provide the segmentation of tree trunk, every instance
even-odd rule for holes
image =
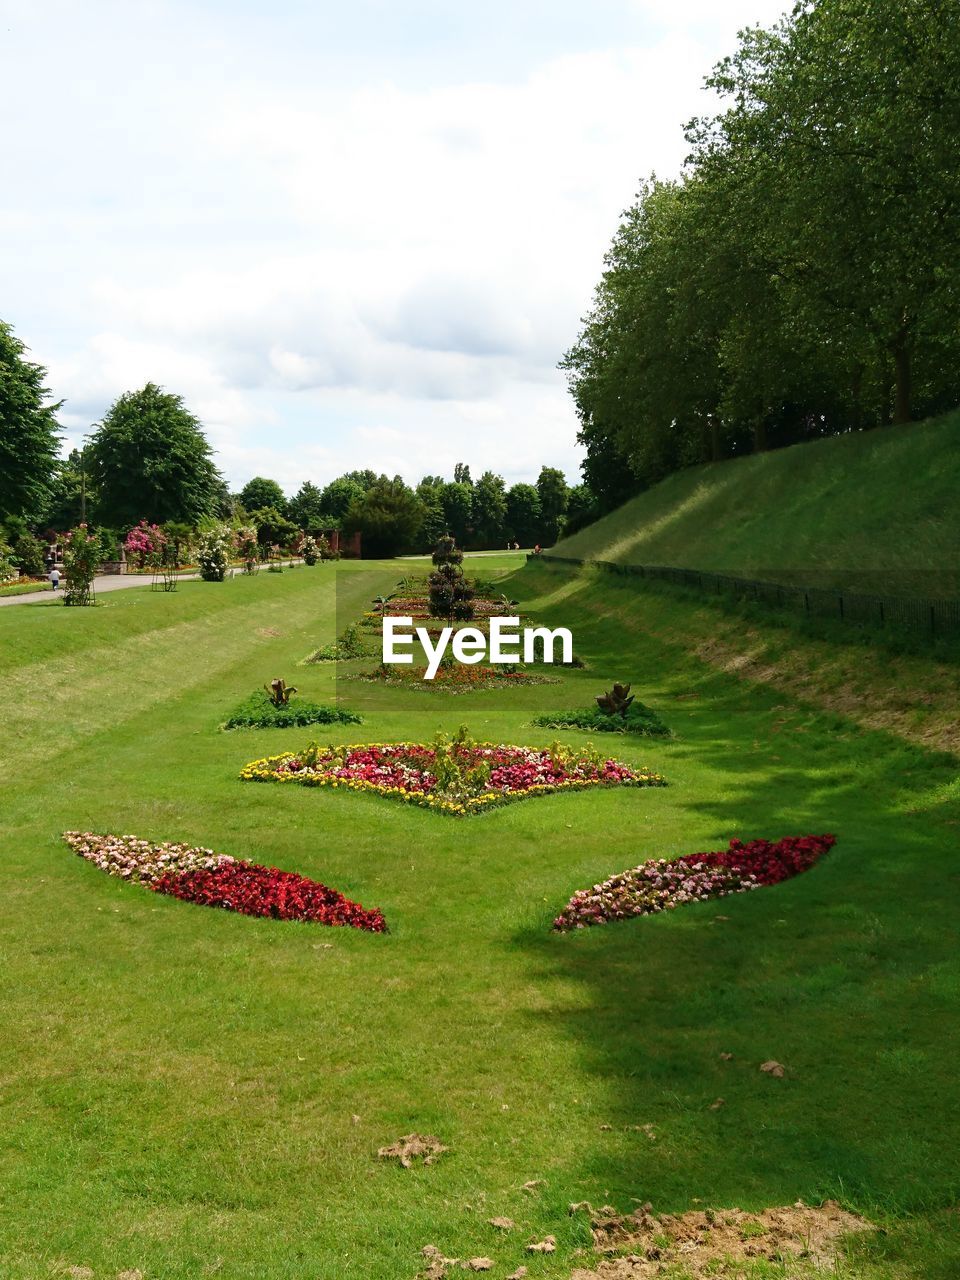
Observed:
[[[912,420],[911,405],[911,352],[905,325],[898,334],[893,346],[895,374],[894,416],[893,420],[895,424],[906,424]]]
[[[710,461],[717,462],[721,460],[720,426],[719,421],[716,415],[711,414],[708,418],[710,449]]]
[[[863,382],[863,365],[858,365],[852,373],[850,390],[852,403],[851,416],[851,426],[854,431],[861,431],[863,426],[862,386]]]

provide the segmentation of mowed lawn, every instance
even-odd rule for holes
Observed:
[[[105,1278],[135,1267],[149,1280],[218,1276],[239,1280],[413,1279],[428,1242],[455,1256],[491,1255],[501,1277],[524,1262],[532,1276],[566,1276],[590,1235],[569,1202],[760,1207],[833,1196],[885,1226],[887,1234],[859,1247],[847,1275],[949,1278],[960,1268],[957,1067],[960,979],[956,942],[960,800],[957,763],[707,669],[684,649],[684,602],[638,593],[636,586],[528,567],[507,557],[476,562],[541,618],[570,628],[591,670],[565,673],[560,684],[456,696],[339,682],[339,698],[366,716],[363,726],[224,733],[217,727],[240,699],[276,675],[322,702],[334,697],[334,667],[296,664],[383,591],[409,566],[341,563],[218,584],[184,583],[175,594],[117,591],[91,611],[43,603],[0,611],[1,853],[0,1278],[33,1280],[82,1266]],[[589,703],[614,678],[626,679],[675,729],[674,741],[610,740],[610,753],[663,771],[669,788],[575,793],[535,799],[461,822],[371,796],[238,782],[245,761],[309,741],[418,739],[465,722],[478,737],[542,745],[558,735],[528,723],[541,709]],[[251,920],[178,902],[108,878],[70,853],[58,837],[70,827],[189,842],[311,875],[387,915],[389,935]],[[552,935],[549,923],[572,891],[647,858],[722,847],[731,836],[836,832],[836,850],[811,873],[775,888],[576,935]],[[408,1171],[377,1159],[377,1148],[413,1131],[438,1136],[451,1150],[434,1165]],[[558,1238],[553,1257],[526,1256],[523,1246],[549,1232]],[[498,1214],[515,1219],[518,1230],[501,1236],[487,1222]],[[771,1057],[788,1067],[782,1080],[758,1072]]]

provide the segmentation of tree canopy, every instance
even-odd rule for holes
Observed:
[[[419,498],[398,476],[391,480],[383,477],[352,503],[344,518],[344,528],[347,533],[358,531],[362,533],[364,554],[373,557],[387,557],[396,555],[412,546],[423,521],[425,510]]]
[[[645,183],[614,237],[594,302],[576,343],[564,358],[587,452],[583,474],[606,507],[684,465],[939,412],[960,403],[960,173],[954,161],[960,136],[960,22],[956,7],[925,0],[803,0],[772,30],[747,29],[735,53],[720,63],[707,83],[721,95],[721,112],[687,125],[691,156],[680,181]]]
[[[291,520],[306,532],[313,534],[320,532],[326,526],[328,517],[324,507],[321,490],[310,481],[305,481],[288,504],[288,515]]]
[[[147,383],[141,390],[123,394],[116,400],[94,433],[85,454],[98,489],[98,511],[104,521],[117,526],[136,524],[141,518],[158,524],[171,520],[193,525],[214,512],[221,479],[212,459],[212,452],[197,418],[186,409],[180,396],[163,391],[157,384]]]
[[[287,501],[282,488],[277,481],[260,476],[255,476],[242,488],[238,496],[241,504],[247,512],[264,509],[269,509],[285,515],[287,508]]]
[[[59,432],[55,416],[60,404],[48,403],[48,393],[44,385],[46,369],[25,359],[26,346],[15,335],[11,327],[0,320],[0,519],[9,516],[39,517],[50,498],[56,474],[56,462],[59,450]]]

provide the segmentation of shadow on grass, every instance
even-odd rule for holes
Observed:
[[[576,620],[578,642],[598,670],[631,679],[654,670],[668,720],[670,700],[684,711],[680,740],[669,749],[677,800],[698,832],[707,824],[721,846],[729,837],[836,832],[836,850],[811,872],[783,885],[662,915],[559,936],[544,927],[517,937],[546,989],[563,990],[565,999],[531,1016],[564,1031],[576,1045],[584,1068],[607,1082],[608,1112],[580,1172],[586,1195],[632,1209],[635,1198],[667,1211],[702,1202],[751,1208],[835,1196],[868,1215],[923,1212],[955,1202],[960,1185],[953,1156],[960,1134],[952,1080],[959,1047],[960,968],[956,962],[959,805],[956,761],[817,713],[767,688],[748,687],[688,659],[679,641],[639,633],[624,669],[623,630],[637,620],[629,613],[576,613],[576,593],[565,592],[563,613]],[[668,849],[637,849],[633,859],[693,852],[701,844]],[[759,1065],[772,1058],[786,1066],[782,1080],[761,1073]],[[610,874],[631,864],[619,854]]]

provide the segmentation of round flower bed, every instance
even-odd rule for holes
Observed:
[[[785,837],[775,842],[760,839],[744,843],[734,838],[726,851],[693,854],[669,860],[651,860],[575,894],[554,922],[554,930],[565,931],[670,910],[689,902],[703,901],[775,884],[807,870],[834,846],[835,836],[826,834],[817,836]]]
[[[306,751],[269,757],[249,763],[240,773],[243,780],[282,782],[372,792],[455,816],[473,814],[527,797],[596,786],[665,786],[661,775],[607,758],[592,749],[576,751],[557,744],[547,750],[472,741],[462,732],[452,740],[440,735],[430,744],[412,742],[359,744],[328,748],[312,745]]]
[[[378,908],[366,909],[323,884],[294,873],[255,864],[207,849],[166,842],[157,844],[128,835],[119,836],[91,833],[65,832],[63,838],[77,854],[111,875],[142,884],[154,891],[187,901],[253,916],[350,927],[378,933],[386,932],[386,921]]]

